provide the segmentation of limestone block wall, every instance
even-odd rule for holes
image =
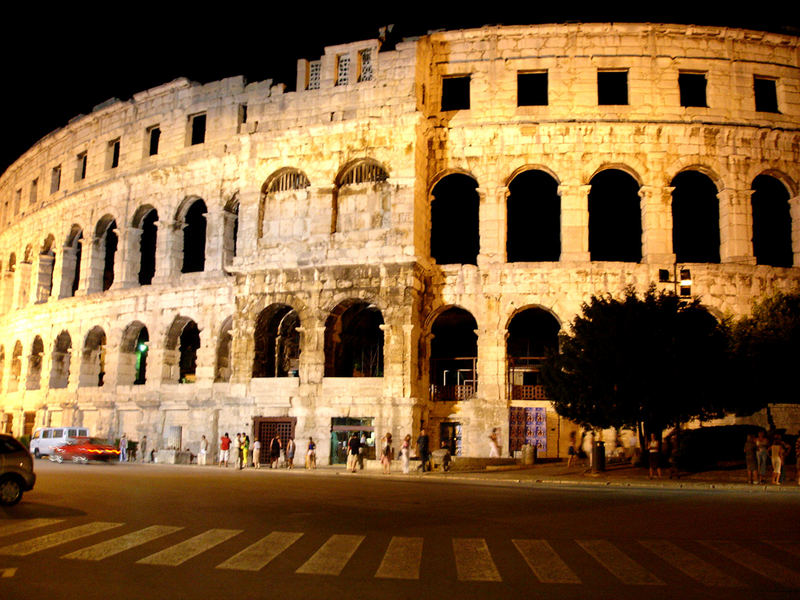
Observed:
[[[545,397],[515,395],[529,384],[515,386],[511,350],[521,322],[534,315],[531,340],[565,327],[591,295],[656,285],[677,291],[679,270],[691,270],[692,288],[718,317],[746,314],[756,298],[800,284],[800,61],[796,37],[723,28],[649,24],[568,24],[437,32],[381,50],[376,39],[329,47],[318,61],[298,60],[296,89],[235,77],[201,85],[181,79],[96,108],[40,140],[0,176],[0,428],[20,435],[44,424],[84,424],[103,437],[144,437],[163,447],[174,427],[182,427],[182,445],[195,449],[201,439],[289,423],[298,440],[314,436],[323,463],[335,445],[334,424],[357,421],[377,438],[390,431],[397,440],[426,426],[435,444],[457,428],[459,453],[486,456],[488,433],[498,427],[508,454],[511,409],[546,409],[547,456],[563,455],[571,425],[556,417]],[[774,231],[765,226],[756,207],[761,195],[787,210]],[[596,216],[605,207],[607,218],[627,214],[628,224],[610,236]],[[598,240],[633,239],[625,256],[607,255]],[[786,242],[778,260],[763,252],[763,231]],[[537,238],[550,239],[547,257],[516,252]],[[456,261],[437,253],[476,240]],[[699,258],[687,250],[696,241],[711,240]],[[535,376],[535,368],[519,371],[520,380]]]

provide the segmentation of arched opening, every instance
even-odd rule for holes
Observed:
[[[27,382],[26,389],[31,390],[38,390],[41,386],[41,375],[44,349],[44,345],[41,337],[37,335],[34,339],[32,345],[28,363]]]
[[[596,174],[591,181],[591,188],[588,199],[589,223],[589,243],[590,259],[594,261],[607,261],[640,262],[642,257],[642,234],[639,184],[632,176],[620,170],[608,169]]]
[[[138,281],[139,285],[150,285],[155,274],[156,262],[157,234],[157,223],[159,219],[157,210],[151,207],[142,207],[137,213],[133,223],[134,227],[138,227],[141,232],[139,244],[139,261]]]
[[[431,205],[431,257],[439,264],[476,264],[480,246],[479,217],[479,196],[477,191],[478,183],[472,177],[462,174],[452,174],[444,177],[433,187]]]
[[[98,326],[94,326],[89,332],[86,337],[83,348],[80,374],[79,385],[83,387],[96,387],[104,385],[105,369],[106,335],[103,329]]]
[[[21,341],[17,340],[13,349],[10,370],[10,378],[8,386],[8,392],[16,392],[19,387],[19,381],[21,376],[23,347]]]
[[[439,314],[433,323],[431,330],[430,369],[431,399],[435,401],[451,401],[466,400],[475,396],[477,389],[477,324],[470,312],[458,307],[450,307]]]
[[[558,261],[561,253],[560,228],[561,214],[560,197],[558,193],[558,182],[548,173],[538,170],[528,170],[516,175],[509,185],[509,195],[507,201],[507,262],[550,261]]]
[[[190,321],[183,329],[180,335],[179,342],[179,383],[192,383],[196,380],[197,358],[197,351],[200,347],[200,334],[199,329],[194,321]]]
[[[332,232],[360,231],[380,228],[388,226],[391,206],[390,188],[386,183],[388,176],[386,169],[376,161],[369,159],[364,159],[345,166],[337,177],[333,193],[332,212]]]
[[[753,222],[753,251],[757,264],[768,265],[778,267],[789,267],[793,266],[792,235],[792,222],[789,203],[790,195],[785,185],[777,178],[767,175],[758,175],[751,185],[753,192],[751,199]]]
[[[81,259],[82,255],[83,235],[82,229],[77,225],[73,225],[65,242],[62,254],[62,277],[60,298],[73,297],[78,289],[80,280]]]
[[[53,389],[67,388],[69,381],[72,346],[71,337],[67,330],[62,330],[56,339],[53,350],[49,387]]]
[[[265,238],[272,243],[288,238],[302,239],[308,231],[308,194],[307,190],[310,186],[310,182],[307,176],[301,171],[295,168],[285,167],[277,171],[268,178],[263,185],[259,208],[258,227],[258,239]]]
[[[230,380],[232,363],[231,362],[232,338],[232,323],[233,319],[229,316],[225,320],[221,326],[217,344],[215,375],[214,382],[226,382]]]
[[[115,278],[114,265],[118,242],[116,221],[109,215],[105,215],[98,223],[95,231],[96,247],[95,262],[98,268],[92,272],[98,274],[91,277],[96,280],[93,281],[91,291],[106,291],[111,288]],[[94,278],[99,277],[99,282]]]
[[[137,320],[125,327],[120,345],[120,353],[117,370],[117,384],[122,385],[142,385],[146,383],[147,373],[147,359],[149,351],[149,333],[145,325]]]
[[[672,194],[673,238],[673,249],[677,262],[720,263],[719,201],[717,187],[709,177],[697,171],[685,171],[676,175],[671,184],[674,188]]]
[[[257,318],[254,333],[254,355],[252,377],[285,377],[298,376],[300,348],[300,334],[298,330],[300,322],[297,312],[290,306],[279,304],[274,304],[261,311]]]
[[[207,224],[206,218],[207,208],[203,200],[197,199],[187,209],[183,219],[183,254],[182,273],[202,272],[205,267],[206,232]]]
[[[530,308],[521,311],[514,316],[509,324],[506,346],[507,364],[508,398],[512,400],[539,400],[548,399],[539,375],[540,366],[548,352],[558,348],[558,334],[561,326],[552,314],[540,308]]]
[[[325,377],[383,377],[383,355],[384,335],[382,327],[384,323],[381,311],[373,304],[356,300],[350,300],[341,303],[335,307],[326,321],[325,332]]]
[[[37,289],[37,295],[36,302],[41,303],[46,302],[50,297],[52,293],[53,277],[53,273],[56,256],[54,249],[55,243],[55,238],[51,233],[44,241],[40,250],[39,259]]]

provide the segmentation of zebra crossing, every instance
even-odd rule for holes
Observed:
[[[585,567],[585,561],[600,567],[621,585],[666,586],[672,583],[663,574],[672,570],[702,586],[713,588],[747,588],[754,579],[772,580],[779,588],[800,589],[800,542],[785,540],[762,540],[766,554],[760,553],[748,543],[725,540],[691,540],[679,542],[661,539],[641,539],[625,543],[624,551],[619,542],[602,539],[551,540],[519,538],[506,541],[508,550],[528,567],[531,581],[543,584],[591,584],[591,570]],[[178,567],[224,543],[228,549],[245,530],[216,528],[191,535],[184,526],[154,525],[116,535],[124,523],[95,521],[69,527],[64,519],[28,519],[0,524],[0,557],[26,557],[49,551],[68,561],[101,561],[128,551],[141,553],[132,560],[139,565]],[[457,579],[462,582],[503,582],[516,567],[503,564],[509,554],[494,540],[491,546],[485,538],[459,537],[450,539],[449,549]],[[393,536],[383,548],[381,557],[371,566],[376,579],[418,580],[426,577],[424,554],[427,542],[421,537]],[[340,576],[367,538],[363,535],[333,534],[300,559],[292,567],[294,574],[308,576]],[[292,548],[307,535],[303,532],[273,531],[233,553],[214,569],[257,573]],[[86,546],[61,554],[58,546],[88,542]],[[166,539],[170,544],[154,553],[152,544]],[[654,560],[662,562],[656,575],[648,565]],[[36,535],[36,529],[61,528],[42,535]],[[99,542],[89,538],[110,534],[114,536]],[[782,555],[780,561],[769,555],[770,549]],[[650,554],[648,561],[640,560],[640,551]],[[574,551],[564,552],[564,545],[571,545]],[[19,542],[8,539],[27,537]],[[582,559],[576,560],[575,549]]]

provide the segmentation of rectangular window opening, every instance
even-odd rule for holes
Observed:
[[[38,177],[31,182],[30,195],[30,199],[29,197],[30,204],[36,204],[38,197]]]
[[[61,165],[53,167],[51,174],[51,180],[50,193],[52,194],[58,192],[60,188],[61,178]]]
[[[753,82],[755,101],[755,109],[759,112],[763,112],[778,113],[777,88],[777,83],[775,79],[758,76],[754,76],[754,84]]]
[[[79,181],[86,178],[87,156],[87,152],[81,152],[77,157],[76,164],[75,181]]]
[[[341,86],[349,84],[350,58],[348,54],[345,54],[337,56],[337,69],[335,86]]]
[[[359,81],[369,81],[373,79],[372,49],[364,49],[359,52]]]
[[[310,90],[320,89],[321,71],[321,61],[319,60],[309,62],[308,71],[308,80],[307,89]]]
[[[120,139],[118,138],[109,142],[107,151],[108,153],[107,164],[107,168],[112,169],[117,168],[119,164],[120,150]]]
[[[707,99],[706,95],[707,83],[706,73],[695,73],[681,72],[678,77],[680,96],[680,102],[682,107],[707,107]]]
[[[613,71],[597,71],[598,105],[628,105],[628,74],[627,70],[615,70]]]
[[[541,106],[548,105],[548,74],[546,70],[542,72],[518,72],[517,77],[518,106]]]
[[[466,110],[470,109],[470,75],[461,75],[459,76],[449,76],[442,79],[441,111]]]
[[[160,134],[161,136],[160,126],[156,125],[156,126],[149,127],[146,131],[147,135],[148,147],[148,156],[156,156],[159,152]]]
[[[206,128],[206,113],[200,113],[189,117],[191,126],[191,132],[190,145],[196,145],[203,144],[205,140]]]

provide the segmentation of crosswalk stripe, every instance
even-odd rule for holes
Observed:
[[[99,533],[123,525],[122,523],[100,522],[93,522],[83,525],[74,527],[54,533],[42,536],[0,548],[0,554],[20,556],[25,556],[46,549]]]
[[[610,542],[606,540],[576,540],[578,544],[598,562],[622,582],[631,585],[664,585],[664,582],[644,568]]]
[[[705,540],[700,543],[742,566],[778,583],[793,588],[800,588],[800,573],[787,568],[767,557],[762,556],[754,552],[745,546],[734,542],[721,540]]]
[[[794,555],[795,556],[800,557],[800,542],[792,541],[785,541],[763,540],[763,542],[772,546],[780,550]]]
[[[264,567],[271,561],[304,535],[303,533],[293,532],[273,532],[266,536],[220,564],[215,568],[248,571],[258,571]]]
[[[211,529],[207,531],[166,549],[141,559],[136,562],[142,564],[169,566],[177,566],[215,546],[241,533],[244,530],[218,529]]]
[[[173,526],[161,526],[157,525],[146,528],[66,554],[61,558],[98,561],[164,536],[178,531],[184,528]]]
[[[454,538],[452,541],[458,577],[460,581],[503,581],[492,558],[485,540],[481,538]]]
[[[423,538],[415,537],[393,537],[377,571],[374,577],[397,579],[419,579],[423,545]]]
[[[724,573],[711,564],[671,542],[666,540],[638,540],[639,543],[665,561],[685,574],[703,584],[716,587],[738,587],[742,584],[734,578]]]
[[[63,522],[63,519],[35,518],[30,519],[26,519],[12,524],[8,524],[0,527],[0,537],[15,535],[26,531]]]
[[[356,535],[332,535],[319,550],[297,569],[295,573],[322,575],[339,575],[345,566],[364,539],[364,536]]]
[[[543,583],[581,583],[580,579],[566,564],[546,540],[536,539],[511,540],[538,579]]]

